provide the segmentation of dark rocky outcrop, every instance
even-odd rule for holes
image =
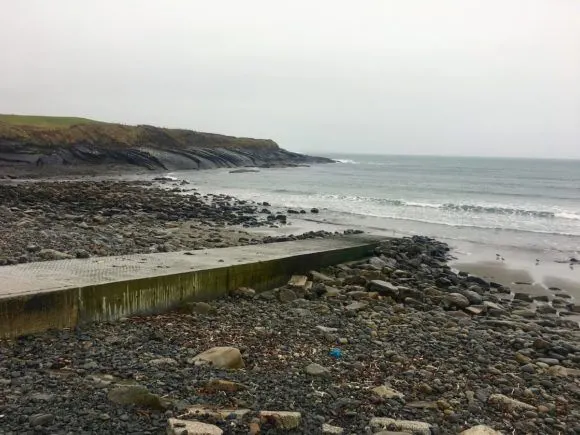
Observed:
[[[272,140],[242,138],[185,130],[167,129],[143,125],[135,126],[101,123],[72,125],[63,127],[44,127],[29,125],[15,125],[0,121],[0,175],[18,174],[77,173],[100,173],[112,170],[176,170],[249,167],[299,166],[314,163],[329,163],[333,160],[295,153],[282,149]]]

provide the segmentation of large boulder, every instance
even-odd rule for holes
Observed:
[[[241,353],[237,348],[231,347],[214,347],[203,352],[194,357],[194,358],[190,361],[196,365],[211,365],[216,368],[223,369],[239,369],[245,367]]]

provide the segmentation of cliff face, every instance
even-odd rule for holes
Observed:
[[[14,124],[0,121],[0,174],[13,172],[22,173],[65,172],[99,172],[108,168],[122,169],[175,170],[254,166],[262,167],[279,166],[290,166],[314,163],[329,163],[333,160],[289,152],[281,148],[272,140],[241,138],[177,129],[167,129],[149,126],[129,126],[117,124],[91,123],[66,126],[42,126]]]

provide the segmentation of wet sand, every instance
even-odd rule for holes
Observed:
[[[454,248],[453,253],[456,259],[449,264],[455,269],[483,277],[509,287],[515,292],[528,292],[534,294],[555,294],[548,288],[556,287],[565,292],[577,300],[580,299],[580,265],[570,266],[570,262],[561,262],[568,259],[557,254],[534,251],[497,249],[492,246],[451,241],[446,241]],[[495,255],[499,253],[499,260]]]

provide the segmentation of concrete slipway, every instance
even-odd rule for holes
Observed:
[[[239,287],[250,287],[259,291],[273,288],[285,284],[291,275],[317,268],[361,258],[370,255],[379,242],[376,238],[358,235],[338,238],[318,239],[185,252],[147,254],[52,261],[0,267],[0,338],[10,338],[54,328],[74,327],[89,322],[113,320],[130,315],[160,312],[174,307],[185,300],[209,300],[217,298]]]

